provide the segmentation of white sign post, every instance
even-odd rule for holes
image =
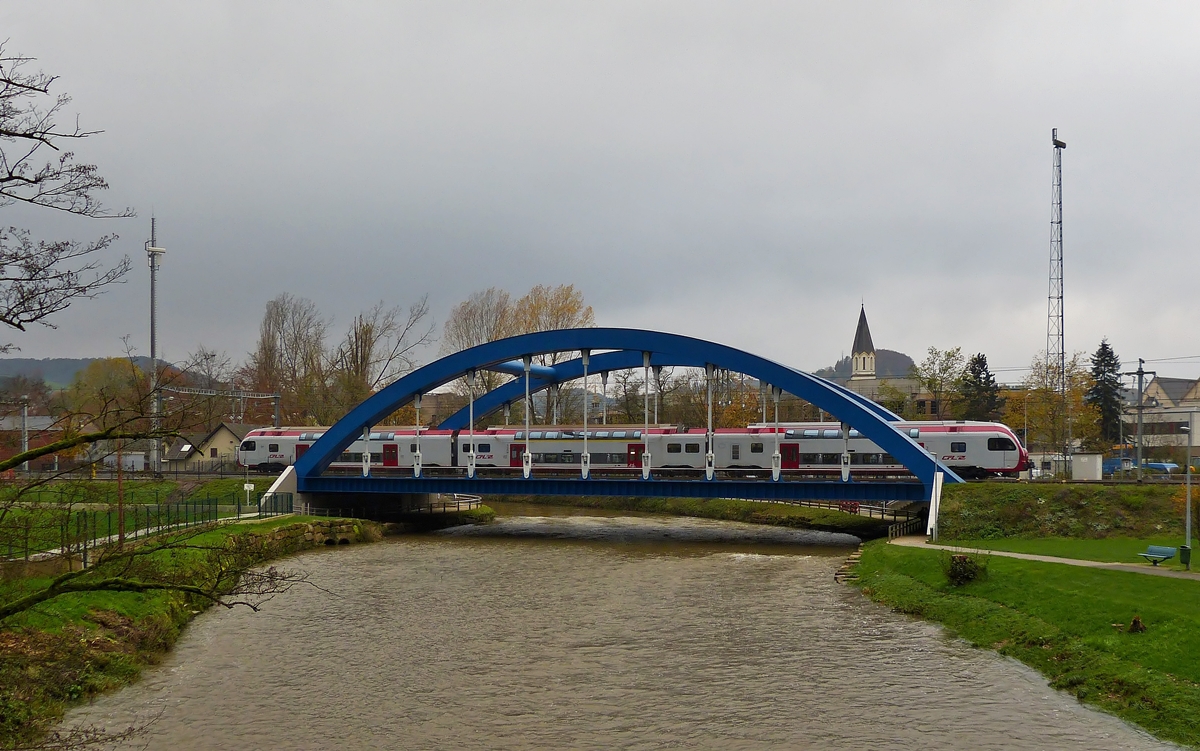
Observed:
[[[246,505],[248,509],[251,504],[250,500],[250,496],[253,491],[255,487],[253,483],[249,482],[245,482],[243,487],[246,493]],[[238,514],[238,518],[240,518],[240,508]]]

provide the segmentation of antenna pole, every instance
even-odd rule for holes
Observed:
[[[150,456],[151,471],[156,475],[161,474],[160,449],[161,441],[158,435],[161,424],[162,398],[159,377],[156,322],[157,302],[156,286],[158,266],[165,249],[157,247],[156,228],[156,219],[152,216],[150,240],[146,244],[146,249],[150,274],[150,357],[152,400],[151,428],[153,434]]]
[[[1046,356],[1046,366],[1049,384],[1058,394],[1060,404],[1053,424],[1062,440],[1064,464],[1068,461],[1071,439],[1068,417],[1067,376],[1065,368],[1064,305],[1062,214],[1062,152],[1066,147],[1066,143],[1058,139],[1056,127],[1052,132],[1053,161],[1048,312]]]

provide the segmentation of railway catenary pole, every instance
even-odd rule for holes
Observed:
[[[1137,413],[1136,458],[1136,465],[1135,469],[1137,482],[1142,482],[1143,435],[1144,396],[1144,376],[1149,375],[1157,375],[1156,371],[1144,371],[1144,359],[1139,358],[1138,370],[1121,374],[1137,377],[1137,403],[1135,408]]]

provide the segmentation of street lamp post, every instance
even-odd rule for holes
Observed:
[[[1192,436],[1194,428],[1194,412],[1189,412],[1188,429],[1188,446],[1186,462],[1186,500],[1185,523],[1185,555],[1183,556],[1186,569],[1190,570],[1191,535],[1192,521],[1192,504],[1191,483],[1192,467],[1191,463],[1192,457]]]

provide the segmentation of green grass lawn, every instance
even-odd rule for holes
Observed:
[[[866,545],[859,570],[863,592],[895,609],[941,623],[970,642],[1017,658],[1043,672],[1055,687],[1073,691],[1078,697],[1139,724],[1162,738],[1200,745],[1200,609],[1200,582],[998,557],[989,558],[987,577],[961,587],[951,587],[941,566],[947,552],[886,545],[881,541]],[[1114,624],[1127,627],[1136,614],[1148,628],[1143,634],[1130,633]],[[1104,540],[1061,541],[1099,544]]]
[[[1151,545],[1165,546],[1178,548],[1184,542],[1179,536],[1137,539],[1117,537],[1097,539],[1081,539],[1057,537],[1034,539],[984,539],[944,541],[947,545],[1034,554],[1104,562],[1145,563],[1144,559],[1137,555]],[[1160,565],[1183,568],[1176,558]]]

